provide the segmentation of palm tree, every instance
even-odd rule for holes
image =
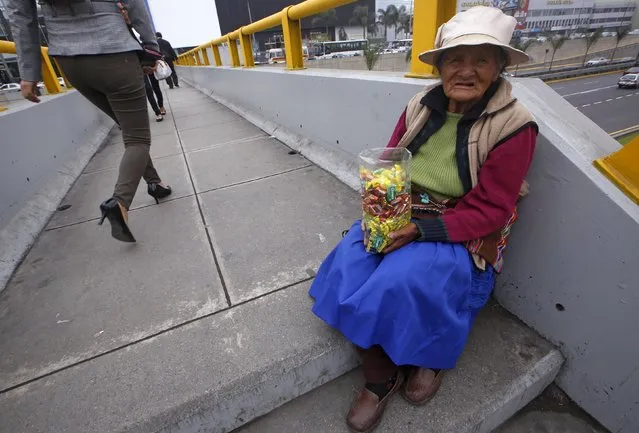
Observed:
[[[330,40],[329,31],[329,26],[334,24],[338,21],[336,9],[333,8],[323,12],[315,16],[312,20],[312,24],[314,27],[325,26],[326,33],[328,40]]]
[[[585,38],[586,44],[586,51],[583,59],[582,66],[584,66],[586,61],[587,56],[590,49],[601,37],[603,32],[603,27],[600,27],[593,32],[586,34]]]
[[[363,38],[366,39],[368,34],[366,33],[369,21],[369,13],[368,6],[359,5],[355,7],[353,11],[353,15],[349,21],[349,24],[354,25],[358,25],[362,27],[363,31]]]
[[[552,68],[552,66],[554,59],[556,51],[561,48],[561,47],[565,42],[567,40],[566,36],[561,35],[552,36],[549,40],[552,47],[552,54],[550,63],[549,68],[549,72]]]
[[[398,22],[399,26],[395,30],[395,37],[397,32],[397,31],[401,31],[405,33],[406,36],[410,35],[411,27],[412,16],[406,12],[405,6],[401,6],[399,9]]]
[[[628,35],[631,30],[629,26],[624,26],[626,27],[618,27],[616,30],[616,44],[611,57],[610,60],[612,62],[614,61],[614,57],[619,44]]]
[[[397,23],[399,12],[395,5],[388,5],[386,9],[378,9],[378,22],[384,26],[384,38],[387,39],[387,31],[388,27],[397,25]]]
[[[512,41],[510,45],[514,48],[519,50],[525,52],[535,43],[538,42],[534,39],[528,39],[522,42],[519,38],[516,40]],[[517,76],[519,64],[516,65],[515,74],[513,75]]]

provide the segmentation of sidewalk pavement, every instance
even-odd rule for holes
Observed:
[[[152,122],[152,158],[162,178],[172,186],[173,194],[158,205],[146,193],[146,185],[142,181],[128,216],[137,244],[123,244],[111,238],[109,225],[98,226],[99,203],[111,195],[123,146],[120,133],[116,127],[62,202],[70,208],[56,213],[0,297],[0,414],[0,432],[101,432],[126,430],[123,426],[163,415],[176,400],[188,401],[198,381],[206,392],[240,372],[244,362],[258,364],[282,355],[292,341],[253,341],[242,329],[264,328],[266,333],[285,319],[298,328],[278,333],[284,340],[297,331],[301,339],[310,324],[299,323],[300,311],[278,311],[277,306],[294,295],[306,313],[312,304],[305,291],[318,266],[359,213],[357,193],[242,118],[194,89],[184,87],[165,91],[168,114],[163,122]],[[238,353],[235,365],[218,365],[213,352]],[[145,376],[149,387],[135,392],[126,387]],[[323,336],[331,333],[318,322],[313,324]],[[231,320],[235,325],[217,329],[223,320]],[[255,306],[235,310],[259,298]],[[202,371],[210,371],[211,377],[201,377]],[[118,414],[124,403],[128,410]]]

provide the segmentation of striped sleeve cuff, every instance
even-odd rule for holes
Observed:
[[[445,226],[443,222],[440,218],[435,218],[431,219],[413,219],[412,222],[415,223],[420,233],[420,236],[417,240],[421,242],[448,242],[449,240],[448,234]]]

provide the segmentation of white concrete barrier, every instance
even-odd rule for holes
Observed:
[[[0,292],[4,288],[17,265],[36,239],[63,198],[107,135],[113,124],[112,120],[74,90],[63,94],[48,97],[39,104],[21,105],[0,113],[0,236]]]
[[[532,187],[531,195],[523,201],[506,258],[505,270],[498,280],[496,296],[504,306],[561,348],[568,361],[557,382],[575,401],[612,431],[639,431],[639,413],[635,406],[639,383],[639,347],[633,337],[639,326],[639,229],[639,208],[592,167],[592,160],[616,150],[620,146],[602,130],[539,80],[514,80],[515,94],[537,117],[541,132],[534,163],[528,177]],[[410,97],[425,85],[426,81],[406,79],[398,75],[360,72],[313,70],[292,72],[271,68],[242,69],[203,67],[179,67],[179,75],[213,98],[226,105],[356,188],[355,155],[364,148],[385,146],[397,119]]]

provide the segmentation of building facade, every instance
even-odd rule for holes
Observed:
[[[618,28],[628,26],[633,27],[636,22],[638,0],[459,0],[458,5],[458,10],[465,10],[473,6],[481,5],[498,7],[508,14],[514,16],[517,20],[517,30],[522,34],[545,32],[567,33],[580,30],[591,31],[601,27],[606,31],[614,31]]]

